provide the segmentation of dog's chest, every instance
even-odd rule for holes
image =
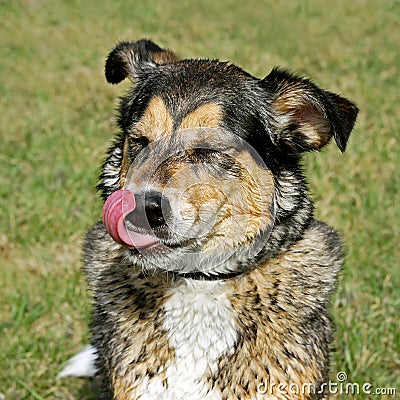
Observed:
[[[167,400],[180,399],[194,400],[201,399],[217,399],[221,397],[218,392],[211,390],[209,385],[206,381],[206,375],[214,373],[217,369],[219,358],[224,355],[229,355],[233,353],[237,335],[237,329],[231,304],[217,282],[210,282],[188,281],[186,284],[170,290],[164,306],[163,330],[167,332],[167,337],[174,354],[174,358],[168,361],[163,368],[164,380],[156,376],[143,382],[141,390],[142,399],[163,399]]]

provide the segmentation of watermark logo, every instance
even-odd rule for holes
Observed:
[[[324,394],[355,395],[388,395],[395,396],[398,390],[394,387],[376,387],[371,383],[367,382],[361,383],[349,381],[347,373],[343,371],[339,371],[336,376],[336,381],[330,380],[318,386],[312,383],[305,383],[301,384],[293,383],[288,384],[284,383],[264,382],[258,385],[257,391],[259,394],[272,395],[280,395],[284,396],[295,395],[312,395],[326,393]]]
[[[200,272],[207,274],[233,272],[239,260],[244,269],[246,261],[255,257],[265,246],[274,227],[277,210],[277,198],[274,179],[260,154],[245,140],[223,129],[201,127],[180,130],[152,141],[138,150],[129,166],[124,169],[123,187],[110,195],[104,205],[102,219],[107,230],[115,241],[135,250],[129,253],[132,261],[146,269],[157,268],[183,273]]]

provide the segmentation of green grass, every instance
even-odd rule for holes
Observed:
[[[103,75],[104,58],[117,40],[135,40],[146,36],[186,57],[204,57],[230,60],[259,77],[265,76],[274,65],[282,65],[309,76],[319,84],[354,100],[362,111],[344,156],[333,146],[321,153],[307,156],[307,167],[319,217],[337,228],[347,244],[347,259],[332,312],[336,327],[332,377],[344,370],[352,382],[370,382],[376,387],[400,387],[400,294],[399,122],[400,2],[364,0],[323,2],[316,0],[294,2],[272,1],[150,1],[142,2],[70,1],[0,1],[0,123],[1,129],[0,180],[0,391],[8,399],[91,399],[88,385],[82,379],[57,381],[56,376],[64,362],[87,341],[90,308],[80,267],[80,243],[86,229],[100,217],[101,204],[94,190],[98,168],[115,130],[113,112],[117,96],[123,93],[127,85],[108,86]],[[392,399],[396,396],[359,395],[353,398]]]

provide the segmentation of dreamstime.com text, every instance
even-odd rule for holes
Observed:
[[[321,393],[356,395],[391,395],[395,396],[397,392],[396,388],[392,387],[376,387],[372,384],[368,382],[362,383],[348,382],[348,377],[346,373],[341,371],[336,374],[337,382],[331,381],[331,380],[317,387],[313,384],[309,383],[305,383],[301,385],[293,383],[289,384],[280,383],[275,385],[273,382],[267,383],[262,383],[258,385],[257,392],[260,394],[264,394],[285,395],[285,396],[298,394],[309,395]]]

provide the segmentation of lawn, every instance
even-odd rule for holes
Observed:
[[[340,371],[348,374],[347,382],[372,384],[374,388],[396,388],[400,393],[400,206],[400,147],[399,143],[400,105],[400,2],[395,0],[277,1],[267,0],[143,1],[27,1],[0,1],[0,101],[1,109],[0,198],[0,399],[91,399],[88,382],[81,380],[57,380],[56,376],[65,361],[87,342],[90,307],[81,270],[80,247],[85,231],[101,216],[101,203],[94,189],[102,159],[116,129],[113,113],[118,96],[124,93],[128,85],[109,86],[105,81],[103,73],[105,57],[117,40],[135,40],[145,37],[174,50],[183,57],[218,58],[231,61],[259,77],[263,77],[277,64],[312,78],[315,82],[356,102],[361,111],[345,155],[333,146],[321,153],[308,155],[306,163],[318,217],[336,227],[346,243],[346,261],[331,312],[336,327],[332,365],[332,381]],[[367,399],[395,399],[394,395],[361,394],[342,398]]]

